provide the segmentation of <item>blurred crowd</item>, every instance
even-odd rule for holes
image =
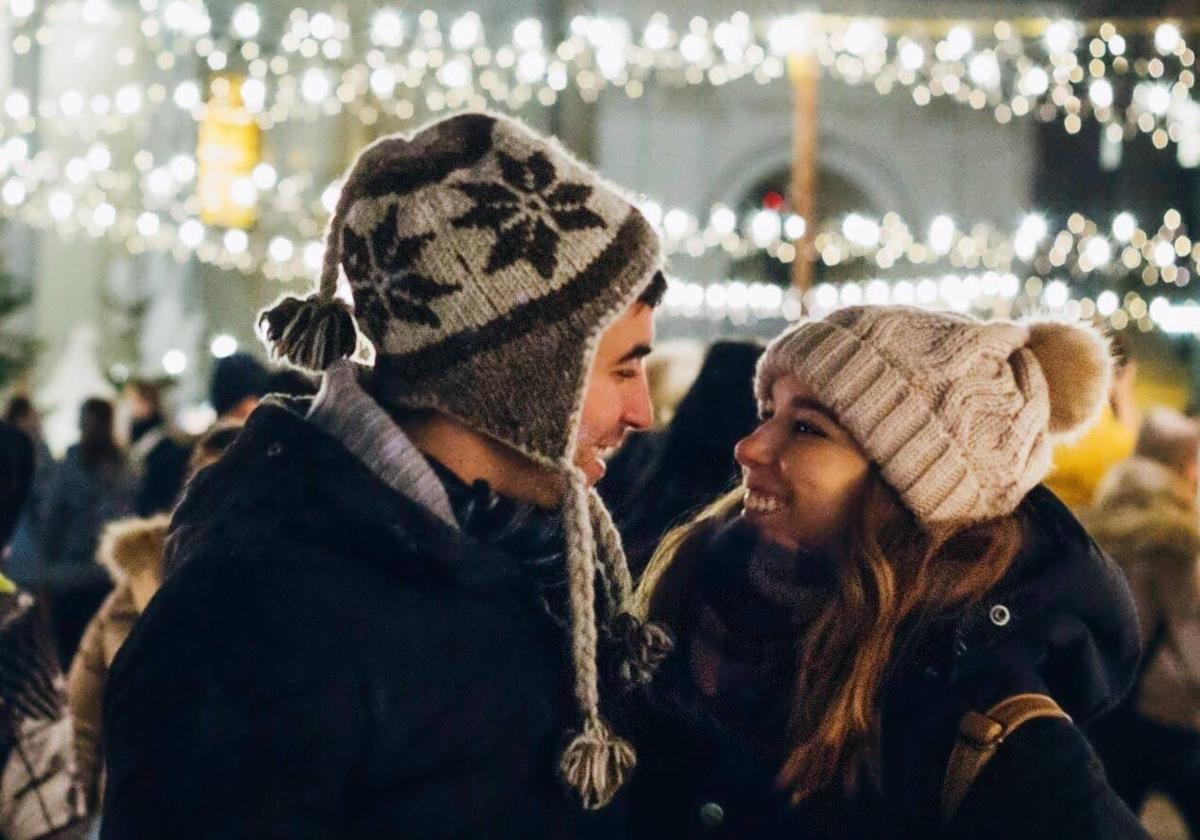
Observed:
[[[41,414],[31,398],[20,393],[9,397],[0,425],[5,485],[0,613],[0,670],[9,681],[0,689],[6,699],[34,691],[34,700],[24,703],[32,715],[54,726],[32,741],[7,743],[8,760],[29,767],[24,787],[14,794],[7,771],[0,782],[0,836],[6,838],[83,836],[83,814],[94,813],[102,794],[102,698],[107,672],[123,642],[163,579],[162,557],[171,513],[191,476],[220,457],[265,395],[306,396],[316,393],[316,380],[295,370],[270,368],[247,353],[237,353],[215,364],[208,397],[217,419],[200,435],[188,435],[172,422],[165,383],[142,378],[127,381],[118,400],[86,398],[79,409],[78,440],[57,460],[43,438]],[[116,418],[128,418],[123,429]]]

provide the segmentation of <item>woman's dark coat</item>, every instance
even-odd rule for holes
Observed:
[[[1025,547],[1005,579],[984,600],[926,628],[882,689],[880,781],[866,784],[858,797],[818,796],[794,810],[773,789],[775,770],[711,714],[695,692],[679,646],[638,714],[640,763],[633,785],[636,837],[718,837],[1041,838],[1091,840],[1147,836],[1107,784],[1100,765],[1081,728],[1112,707],[1129,690],[1140,651],[1137,626],[1128,589],[1115,565],[1097,549],[1073,517],[1049,491],[1037,487],[1020,508],[1027,530]],[[1042,720],[1031,722],[1007,739],[973,785],[953,821],[942,831],[938,798],[959,721],[968,710],[986,710],[1005,697],[1026,692],[1048,693],[1076,721]]]

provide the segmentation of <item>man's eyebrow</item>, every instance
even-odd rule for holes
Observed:
[[[828,409],[819,402],[810,398],[797,396],[792,399],[792,409],[805,409],[814,411],[829,419],[832,423],[837,424],[837,420]]]
[[[621,365],[646,357],[652,352],[652,347],[647,344],[639,344],[633,348],[619,359],[616,364]]]

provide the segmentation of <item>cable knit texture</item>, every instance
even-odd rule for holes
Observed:
[[[760,402],[769,400],[774,381],[783,374],[797,374],[855,439],[918,518],[926,523],[979,521],[1010,514],[1027,492],[1043,479],[1051,466],[1051,446],[1060,437],[1078,434],[1092,424],[1103,407],[1112,373],[1108,342],[1090,326],[1047,321],[1020,323],[1005,321],[983,322],[966,315],[895,306],[840,309],[823,320],[798,323],[772,342],[759,364],[755,391]]]

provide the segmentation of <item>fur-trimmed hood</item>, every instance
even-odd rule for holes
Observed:
[[[106,569],[114,581],[120,583],[129,576],[151,570],[161,577],[163,552],[171,516],[164,513],[148,518],[132,517],[110,523],[103,532],[98,552],[98,560]]]
[[[1099,543],[1124,567],[1139,560],[1192,564],[1200,553],[1200,514],[1187,492],[1184,479],[1164,465],[1136,456],[1117,464],[1100,483],[1094,507],[1083,515],[1084,523]]]

